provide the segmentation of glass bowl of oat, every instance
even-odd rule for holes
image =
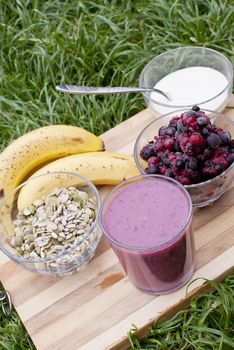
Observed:
[[[92,258],[100,240],[101,236],[101,232],[98,227],[98,218],[100,207],[100,197],[97,189],[89,180],[80,175],[64,171],[47,173],[31,178],[12,191],[0,205],[0,249],[11,259],[26,269],[43,275],[59,277],[72,274],[84,268]]]

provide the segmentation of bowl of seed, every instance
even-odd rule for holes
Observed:
[[[89,180],[80,175],[64,171],[47,173],[31,178],[19,186],[10,193],[0,205],[0,248],[8,257],[28,270],[44,275],[58,277],[72,274],[84,268],[92,258],[100,240],[101,236],[101,232],[98,227],[98,218],[100,206],[100,197],[97,189]]]

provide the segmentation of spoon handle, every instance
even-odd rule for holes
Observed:
[[[148,92],[152,91],[157,92],[162,95],[168,99],[168,97],[165,93],[160,90],[152,88],[138,87],[93,87],[70,85],[58,85],[57,87],[56,85],[56,90],[64,93],[71,94],[109,94],[122,93],[137,92],[135,93],[144,92]]]

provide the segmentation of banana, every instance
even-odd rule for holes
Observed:
[[[34,177],[47,173],[65,171],[79,174],[87,178],[96,185],[115,185],[128,178],[138,175],[139,171],[136,166],[133,157],[117,153],[109,152],[91,152],[86,154],[80,154],[69,156],[56,160],[45,166],[33,174],[30,179]],[[60,177],[56,174],[49,177],[43,176],[37,178],[30,182],[30,180],[21,190],[18,199],[18,209],[21,210],[30,205],[35,200],[45,195],[54,188],[58,187],[66,187],[79,184],[79,180],[72,178],[75,183],[71,183],[72,179],[69,175]]]
[[[53,125],[45,127],[39,128],[20,137],[9,145],[0,155],[0,201],[5,198],[6,195],[19,185],[22,180],[36,167],[46,162],[72,154],[83,152],[100,151],[104,149],[102,140],[84,129],[78,127],[63,125]]]

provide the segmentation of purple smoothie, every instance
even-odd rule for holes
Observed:
[[[185,282],[191,275],[194,269],[194,246],[192,233],[191,214],[191,201],[182,186],[173,181],[163,177],[160,176],[156,177],[139,177],[138,181],[128,182],[122,187],[117,188],[116,193],[111,196],[112,198],[103,206],[103,227],[106,234],[126,273],[134,285],[143,290],[158,293],[163,293],[175,289]]]

